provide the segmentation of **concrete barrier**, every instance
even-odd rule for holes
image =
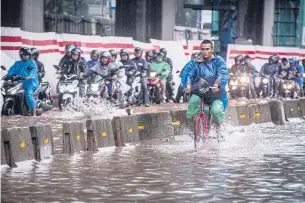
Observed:
[[[83,126],[82,122],[72,122],[70,123],[64,123],[62,124],[63,136],[63,153],[67,153],[71,154],[80,152],[86,150],[86,146],[84,134]]]
[[[29,128],[25,127],[21,127],[23,128],[11,128],[3,129],[1,135],[1,140],[2,144],[1,144],[4,148],[4,152],[6,161],[4,162],[11,167],[16,167],[16,163],[28,160],[34,160],[34,155],[32,142],[30,133]],[[1,158],[4,159],[4,157]]]
[[[300,99],[300,105],[303,118],[305,117],[305,98],[301,98],[303,99]]]
[[[236,105],[234,106],[229,106],[226,113],[227,120],[232,124],[235,125],[247,125],[251,124],[251,113],[249,107],[245,105]]]
[[[161,139],[165,138],[166,139],[173,139],[174,133],[174,129],[172,123],[172,117],[170,112],[158,112],[156,113],[151,113],[139,114],[137,115],[139,132],[140,138],[142,140],[161,138]]]
[[[284,105],[282,101],[276,100],[274,101],[269,101],[270,113],[272,122],[277,125],[284,125],[285,123],[285,116]]]
[[[267,103],[255,104],[248,105],[248,107],[250,111],[250,122],[253,123],[259,124],[264,123],[272,122],[271,116],[269,103],[265,102]]]
[[[172,118],[172,122],[174,133],[174,135],[182,135],[192,133],[194,133],[195,125],[195,123],[193,119],[187,119],[186,114],[186,110],[173,110],[171,111],[170,111]]]
[[[100,119],[96,120],[88,120],[86,121],[87,135],[87,150],[92,151],[97,151],[97,148],[104,147],[114,146],[115,144],[112,126],[111,120],[109,119],[105,119],[103,120]]]
[[[3,136],[1,136],[1,161],[1,165],[6,165],[7,164],[6,159],[5,147],[4,146]],[[2,135],[3,131],[1,131],[1,135]]]
[[[32,140],[34,156],[37,161],[39,161],[42,159],[46,158],[50,158],[54,153],[54,148],[53,139],[52,130],[50,125],[43,125],[41,126],[30,126],[30,131]]]
[[[114,117],[112,121],[113,132],[116,146],[124,146],[126,142],[127,143],[136,142],[140,141],[139,133],[137,116],[135,115],[130,115],[126,116]]]
[[[299,118],[303,117],[300,103],[300,100],[285,100],[284,103],[284,108],[286,119],[291,118]]]

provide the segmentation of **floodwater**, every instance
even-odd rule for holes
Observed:
[[[19,167],[13,169],[2,167],[1,172],[1,184],[2,202],[139,202],[259,202],[305,202],[305,121],[296,120],[284,126],[276,126],[272,124],[256,125],[240,128],[227,127],[224,132],[225,140],[219,143],[215,139],[203,144],[195,151],[193,142],[187,135],[176,137],[176,141],[172,143],[166,143],[159,141],[149,141],[133,144],[120,148],[102,148],[96,153],[85,152],[80,154],[70,155],[57,154],[51,158],[40,162],[19,164]]]

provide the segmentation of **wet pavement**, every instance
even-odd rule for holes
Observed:
[[[228,126],[224,130],[225,140],[219,143],[213,140],[203,144],[195,151],[191,138],[186,135],[177,137],[175,143],[164,143],[157,140],[131,144],[125,147],[119,148],[112,147],[99,149],[96,153],[85,152],[74,156],[58,154],[49,159],[34,163],[23,163],[13,169],[2,167],[1,172],[1,184],[2,202],[184,202],[305,202],[305,121],[296,120],[282,127],[271,124],[257,125],[235,128]]]

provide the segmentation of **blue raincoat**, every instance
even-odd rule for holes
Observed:
[[[86,62],[86,71],[87,71],[93,67],[95,65],[99,63],[99,60],[90,60]]]
[[[198,63],[194,60],[193,59],[186,64],[182,73],[181,78],[182,87],[185,88],[187,83],[194,84],[197,77],[199,77],[203,78],[208,82],[210,86],[214,86],[215,82],[219,83],[220,87],[221,86],[219,91],[211,94],[211,102],[213,102],[217,100],[221,100],[223,102],[224,108],[224,109],[227,107],[228,103],[228,99],[227,92],[225,88],[227,84],[228,80],[228,68],[225,62],[222,57],[218,56],[216,56],[211,60],[210,64],[205,61],[201,62],[203,63]]]
[[[304,67],[302,65],[298,64],[296,66],[297,71],[300,72],[301,77],[299,79],[298,83],[300,88],[303,88],[303,81]]]
[[[22,61],[16,61],[12,67],[8,70],[7,76],[14,76],[12,75],[23,77],[30,77],[30,79],[28,80],[21,80],[20,82],[22,83],[25,90],[25,97],[29,108],[32,109],[36,107],[36,101],[35,103],[34,93],[37,88],[38,88],[39,84],[38,76],[37,71],[37,66],[34,60],[30,59],[29,60],[25,62],[21,60]],[[27,70],[28,67],[33,67],[33,69],[31,70]]]

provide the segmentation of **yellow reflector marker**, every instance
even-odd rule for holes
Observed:
[[[132,127],[131,129],[130,127],[128,130],[129,133],[132,133],[133,131]]]
[[[76,138],[78,140],[80,140],[80,135],[77,135]]]
[[[25,147],[25,142],[23,141],[20,142],[20,146],[21,148]]]
[[[145,128],[144,125],[138,125],[138,129],[144,129]]]
[[[180,125],[180,121],[174,121],[173,120],[172,125]]]
[[[48,144],[49,143],[49,139],[47,138],[44,139],[44,144]]]
[[[240,118],[245,118],[246,116],[246,114],[240,114]]]
[[[292,112],[295,110],[292,108],[289,110]]]
[[[258,117],[259,115],[260,117],[260,112],[255,112],[255,114],[254,115]]]
[[[107,136],[107,132],[106,131],[102,131],[102,136]]]

